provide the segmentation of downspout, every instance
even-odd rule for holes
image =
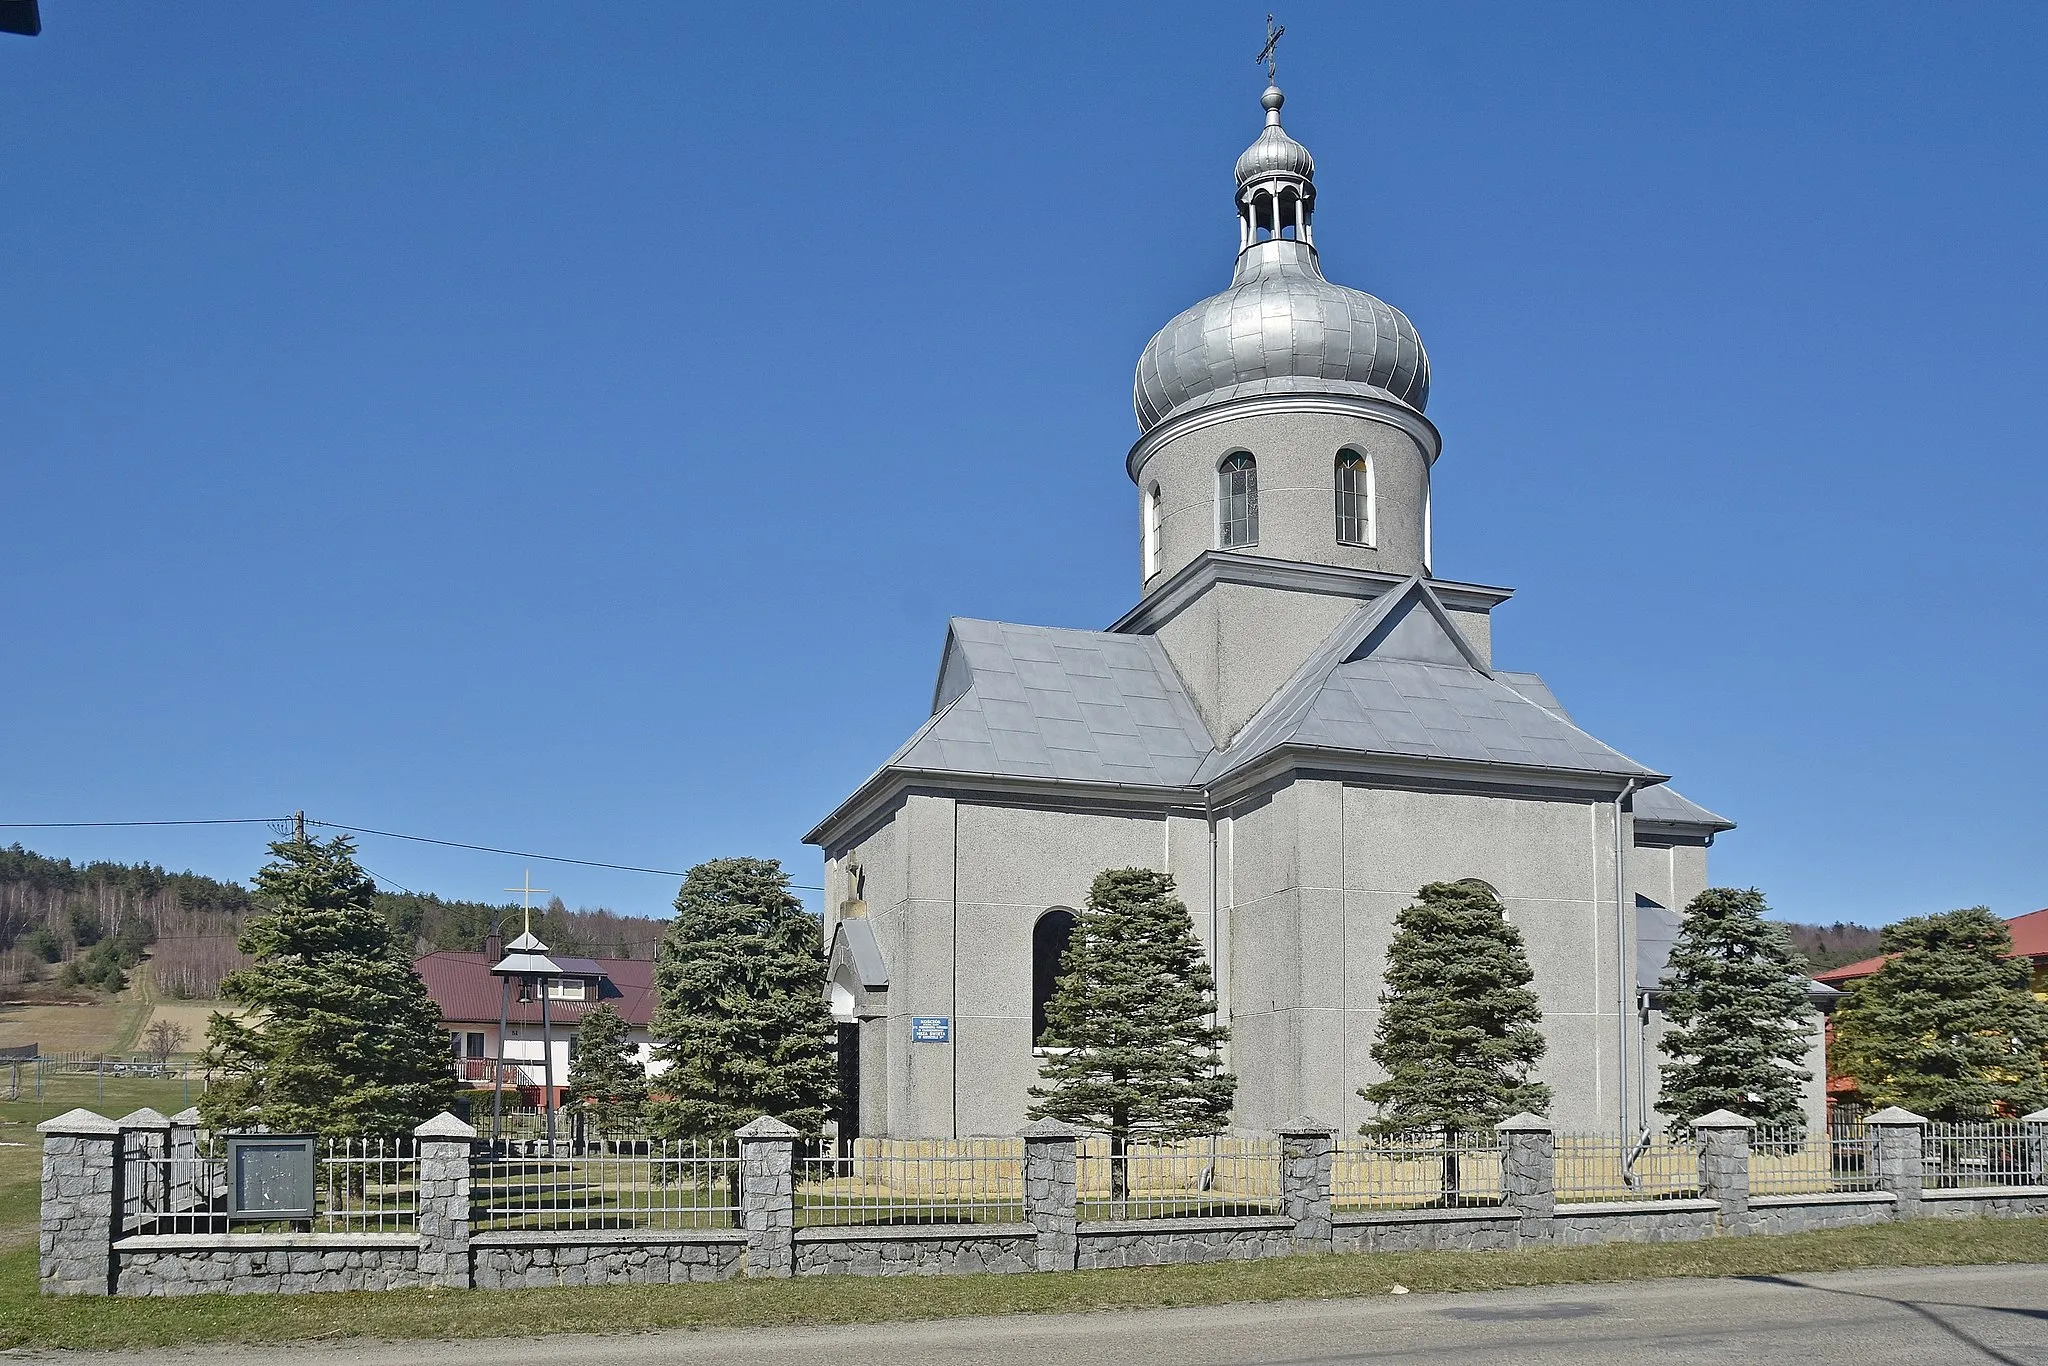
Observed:
[[[1218,905],[1219,878],[1218,867],[1218,838],[1210,786],[1203,787],[1204,810],[1208,841],[1208,884],[1209,940],[1212,974],[1212,1007],[1210,1022],[1212,1029],[1220,1025],[1223,964],[1220,951],[1220,921]],[[1218,1138],[1214,1133],[1210,1137],[1208,1162],[1199,1182],[1200,1190],[1213,1190],[1218,1160]]]
[[[1628,1093],[1629,1068],[1627,1058],[1628,1015],[1630,1007],[1625,957],[1627,876],[1623,808],[1640,784],[1639,778],[1629,777],[1615,800],[1613,809],[1616,905],[1617,1062],[1619,1135],[1625,1146],[1630,1138],[1628,1119],[1629,1106]]]

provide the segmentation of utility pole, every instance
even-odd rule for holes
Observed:
[[[304,810],[300,810],[295,813],[294,822],[294,837],[296,842],[302,843],[306,841],[306,819]]]

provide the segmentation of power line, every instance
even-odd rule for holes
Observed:
[[[664,876],[685,877],[686,871],[620,864],[487,846],[353,826],[309,818],[307,824],[361,834],[393,838],[442,846],[566,864]],[[822,886],[791,883],[792,889],[824,891]]]
[[[565,864],[680,878],[687,875],[684,871],[622,864],[500,848],[329,822],[308,817],[305,824],[352,833]],[[275,825],[293,818],[288,816],[268,818],[218,818],[171,820],[40,822],[0,822],[0,829],[113,828],[260,824]],[[790,883],[791,889],[824,892],[823,886]]]
[[[0,829],[103,828],[173,826],[268,824],[276,824],[281,818],[240,818],[161,820],[40,822],[0,822]]]

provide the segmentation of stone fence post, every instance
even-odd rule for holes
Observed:
[[[745,1271],[748,1276],[787,1277],[794,1275],[793,1164],[798,1130],[765,1114],[736,1131],[741,1145],[741,1214],[747,1237]]]
[[[1077,1130],[1059,1121],[1042,1118],[1020,1131],[1024,1142],[1023,1174],[1025,1214],[1036,1230],[1034,1271],[1074,1270],[1078,1256]]]
[[[413,1130],[418,1146],[418,1205],[416,1226],[420,1242],[418,1261],[420,1275],[430,1285],[466,1290],[473,1283],[470,1258],[472,1146],[478,1130],[445,1111]]]
[[[1496,1125],[1503,1144],[1502,1195],[1504,1206],[1517,1216],[1517,1243],[1529,1244],[1551,1242],[1554,1232],[1556,1172],[1554,1131],[1548,1119],[1524,1111]]]
[[[2028,1176],[2030,1183],[2037,1185],[2048,1184],[2048,1107],[2023,1117],[2022,1122],[2027,1126]]]
[[[1912,1218],[1918,1215],[1923,1187],[1923,1145],[1925,1118],[1897,1106],[1891,1106],[1867,1117],[1864,1124],[1875,1134],[1873,1145],[1878,1187],[1894,1195],[1896,1218]]]
[[[39,1248],[40,1293],[63,1295],[109,1295],[113,1292],[114,1268],[112,1244],[118,1230],[120,1131],[116,1122],[87,1110],[75,1109],[36,1126],[43,1139]]]
[[[1281,1149],[1281,1203],[1283,1215],[1293,1221],[1293,1250],[1297,1253],[1330,1252],[1334,1249],[1332,1215],[1332,1184],[1336,1130],[1306,1116],[1286,1124],[1277,1131]]]
[[[1755,1128],[1754,1121],[1721,1108],[1691,1121],[1697,1144],[1699,1181],[1703,1198],[1716,1202],[1715,1226],[1718,1233],[1745,1232],[1749,1211],[1751,1139]]]

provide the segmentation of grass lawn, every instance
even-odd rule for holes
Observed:
[[[35,1296],[35,1250],[26,1246],[0,1255],[0,1347],[134,1348],[204,1342],[379,1338],[463,1338],[526,1334],[539,1323],[556,1332],[601,1332],[889,1321],[1029,1312],[1064,1312],[1387,1294],[1397,1283],[1417,1291],[1473,1290],[1667,1277],[1794,1273],[1864,1267],[2048,1261],[2048,1219],[2012,1221],[1938,1220],[1766,1238],[1480,1253],[1386,1253],[1049,1275],[867,1278],[843,1277],[662,1287],[625,1286],[499,1292],[415,1291],[294,1296],[212,1296],[167,1300],[45,1299]]]
[[[133,1051],[152,1005],[132,997],[102,998],[83,1003],[13,1002],[0,1006],[0,1046],[15,1046],[37,1042],[45,1056],[76,1052],[116,1055]]]

